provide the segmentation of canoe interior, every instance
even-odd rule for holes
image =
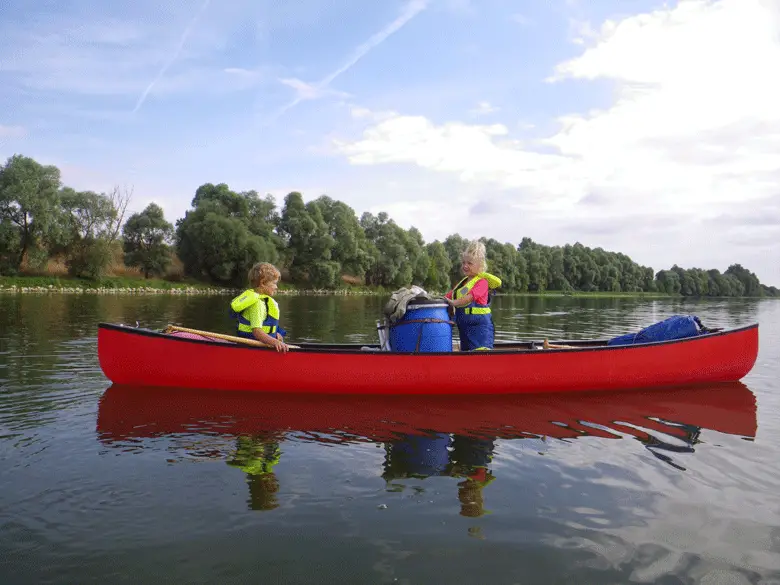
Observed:
[[[380,344],[334,344],[312,343],[299,343],[294,343],[302,349],[310,350],[333,351],[353,351],[357,352],[374,351],[380,351]],[[493,351],[528,351],[542,348],[543,340],[530,340],[528,341],[500,342],[495,342]],[[570,346],[576,349],[585,348],[602,347],[607,347],[608,339],[602,340],[581,340],[577,341],[561,340],[548,340],[551,345],[565,345]],[[443,353],[441,352],[430,352],[433,353]]]
[[[681,343],[739,332],[759,327],[756,322],[745,326],[729,329],[724,329],[692,337],[631,345],[608,346],[609,338],[578,340],[559,340],[547,339],[550,345],[568,346],[568,348],[556,348],[555,351],[564,352],[601,348],[616,350],[666,344]],[[351,353],[371,354],[375,352],[384,354],[401,352],[381,351],[379,343],[335,343],[297,342],[293,344],[299,348],[293,351]],[[542,349],[543,340],[520,340],[509,342],[496,342],[491,352],[445,352],[409,353],[423,356],[459,354],[466,355],[476,355],[496,353],[511,353],[534,352]],[[156,337],[169,337],[165,331],[117,324],[100,323],[99,328],[111,329],[133,334],[150,335]],[[241,347],[269,351],[276,351],[268,348],[238,343],[174,337],[177,341],[212,344],[216,346]]]
[[[362,353],[381,352],[380,345],[376,343],[335,343],[301,342],[295,341],[294,345],[301,350],[323,352],[349,352]],[[543,340],[519,340],[510,342],[495,342],[493,351],[514,352],[534,351],[542,348]],[[169,337],[169,334],[161,330],[107,323],[100,323],[98,328],[112,329],[134,334]],[[583,349],[601,347],[607,347],[609,339],[592,339],[590,340],[548,340],[549,344],[569,346],[574,349]],[[173,336],[178,341],[212,344],[223,347],[227,345],[231,347],[238,346],[266,350],[270,349],[240,343],[212,341],[205,339],[195,339]],[[422,353],[418,355],[429,355],[459,353],[456,349],[454,352],[434,352]]]

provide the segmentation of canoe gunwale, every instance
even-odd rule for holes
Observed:
[[[570,348],[558,348],[546,350],[530,348],[531,344],[542,346],[542,340],[532,340],[495,343],[494,349],[489,351],[415,352],[403,352],[381,351],[378,344],[373,343],[361,344],[345,344],[295,343],[298,347],[292,351],[296,353],[319,354],[339,354],[371,356],[419,356],[423,357],[446,356],[497,356],[549,353],[582,353],[596,351],[629,351],[676,344],[689,344],[717,337],[735,334],[759,328],[758,322],[742,326],[685,338],[628,345],[607,346],[608,339],[566,340],[550,340],[550,344],[575,346]],[[172,336],[160,331],[129,325],[100,322],[97,330],[103,329],[122,332],[128,334],[163,339],[173,342],[190,343],[230,349],[253,350],[277,353],[274,348]]]

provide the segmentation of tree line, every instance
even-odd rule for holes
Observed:
[[[186,276],[222,286],[244,287],[248,268],[259,260],[275,263],[296,286],[329,289],[356,284],[393,289],[416,284],[432,291],[445,291],[460,278],[460,254],[466,242],[458,233],[426,244],[418,228],[403,229],[385,213],[357,215],[349,205],[325,195],[305,203],[300,192],[289,192],[279,210],[272,195],[260,196],[256,190],[235,192],[226,183],[201,185],[196,191],[189,210],[173,224],[167,221],[157,203],[124,218],[132,193],[115,188],[111,193],[79,192],[62,184],[59,169],[16,154],[0,167],[0,274],[16,274],[25,262],[34,269],[44,266],[52,258],[63,259],[70,275],[96,279],[103,276],[111,260],[112,249],[121,248],[124,265],[138,269],[146,276],[164,276],[174,258],[179,258]],[[549,247],[524,236],[517,245],[484,237],[490,271],[502,277],[504,292],[657,292],[690,296],[746,297],[780,296],[778,287],[762,285],[754,273],[736,263],[726,270],[673,267],[656,272],[650,267],[639,265],[624,254],[575,243]]]

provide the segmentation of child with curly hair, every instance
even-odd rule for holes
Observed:
[[[490,291],[501,286],[501,279],[487,272],[486,249],[482,242],[476,240],[469,243],[463,252],[461,268],[465,276],[445,296],[449,305],[455,309],[455,320],[459,333],[461,351],[489,350],[494,348],[494,327],[490,306]]]
[[[279,326],[279,319],[280,313],[278,304],[273,296],[278,289],[278,281],[281,275],[278,269],[270,263],[260,262],[251,267],[248,273],[248,279],[251,287],[232,300],[230,306],[230,314],[237,322],[237,336],[250,339],[255,339],[275,348],[279,352],[287,352],[288,348],[283,339],[286,334],[285,330]]]

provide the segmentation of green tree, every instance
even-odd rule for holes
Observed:
[[[462,266],[461,257],[467,243],[465,239],[456,233],[445,238],[443,244],[450,260],[450,268],[449,279],[453,286],[462,278],[461,264]]]
[[[678,294],[681,290],[681,283],[679,275],[676,271],[670,270],[661,270],[656,275],[657,286],[659,291],[669,294]]]
[[[272,196],[261,197],[256,190],[234,192],[226,183],[206,183],[196,189],[191,208],[176,222],[175,249],[188,275],[226,285],[244,285],[249,267],[257,261],[279,262],[297,284],[330,288],[345,280],[354,282],[362,278],[369,286],[397,287],[418,284],[442,292],[461,279],[461,254],[467,241],[457,233],[427,245],[418,228],[402,229],[386,213],[357,215],[349,206],[324,194],[305,204],[300,192],[289,193],[280,213]],[[117,189],[107,194],[61,187],[59,169],[16,154],[0,167],[0,273],[16,273],[24,262],[36,268],[52,255],[64,256],[71,275],[96,277],[102,274],[110,260],[130,195]],[[484,236],[489,270],[503,279],[502,292],[547,291],[656,291],[687,296],[778,296],[778,288],[763,285],[755,274],[739,264],[733,264],[722,274],[715,269],[673,267],[655,272],[653,268],[640,265],[623,253],[587,247],[580,243],[549,246],[521,236],[518,245]],[[123,246],[127,265],[141,267],[145,275],[164,272],[170,253],[165,251],[172,231],[158,206],[152,204],[125,224]]]
[[[144,210],[129,217],[123,228],[123,241],[124,261],[127,266],[140,268],[147,280],[151,274],[160,275],[164,274],[171,261],[169,244],[173,235],[173,225],[165,220],[163,209],[154,203],[150,203]]]
[[[291,192],[286,197],[279,224],[279,231],[286,244],[286,262],[293,282],[306,283],[317,287],[332,288],[340,271],[340,264],[332,260],[332,251],[336,242],[330,232],[330,228],[324,219],[320,203],[314,201],[304,205],[302,195],[298,192]]]
[[[372,247],[372,263],[367,273],[367,283],[375,285],[396,288],[411,285],[414,277],[415,265],[418,259],[416,237],[408,234],[390,218],[386,212],[381,212],[375,216],[367,212],[361,216],[360,222]],[[421,283],[427,275],[423,273]]]
[[[746,269],[739,264],[732,264],[727,269],[725,273],[727,275],[731,275],[737,279],[742,285],[744,295],[752,297],[757,296],[761,296],[762,292],[761,286],[758,278],[754,273]]]
[[[235,193],[225,184],[214,185],[210,183],[199,186],[192,201],[192,209],[176,222],[175,249],[184,266],[185,274],[197,278],[203,278],[220,285],[245,286],[247,271],[257,261],[277,262],[282,241],[274,231],[277,218],[272,202],[268,197],[261,199],[256,192]]]
[[[428,273],[424,282],[424,286],[429,289],[442,292],[449,290],[451,285],[449,276],[451,271],[451,261],[442,242],[437,240],[426,245],[427,255],[429,259]]]
[[[331,257],[333,261],[338,263],[341,271],[351,276],[361,278],[365,277],[366,271],[371,264],[372,259],[368,241],[364,232],[353,209],[344,203],[324,195],[314,200],[312,206],[317,206],[320,210],[321,215],[328,228],[328,232],[334,242],[331,251]]]
[[[111,247],[118,235],[123,216],[129,197],[120,195],[117,188],[110,195],[88,191],[79,192],[67,187],[61,191],[61,213],[58,218],[62,235],[60,241],[66,256],[66,264],[71,275],[96,279],[102,276],[111,261]]]
[[[60,170],[55,166],[45,166],[28,157],[20,155],[13,155],[0,168],[0,241],[4,244],[0,251],[0,268],[8,272],[17,272],[28,252],[40,250],[42,237],[53,224],[59,207]],[[34,257],[46,259],[39,254]]]

